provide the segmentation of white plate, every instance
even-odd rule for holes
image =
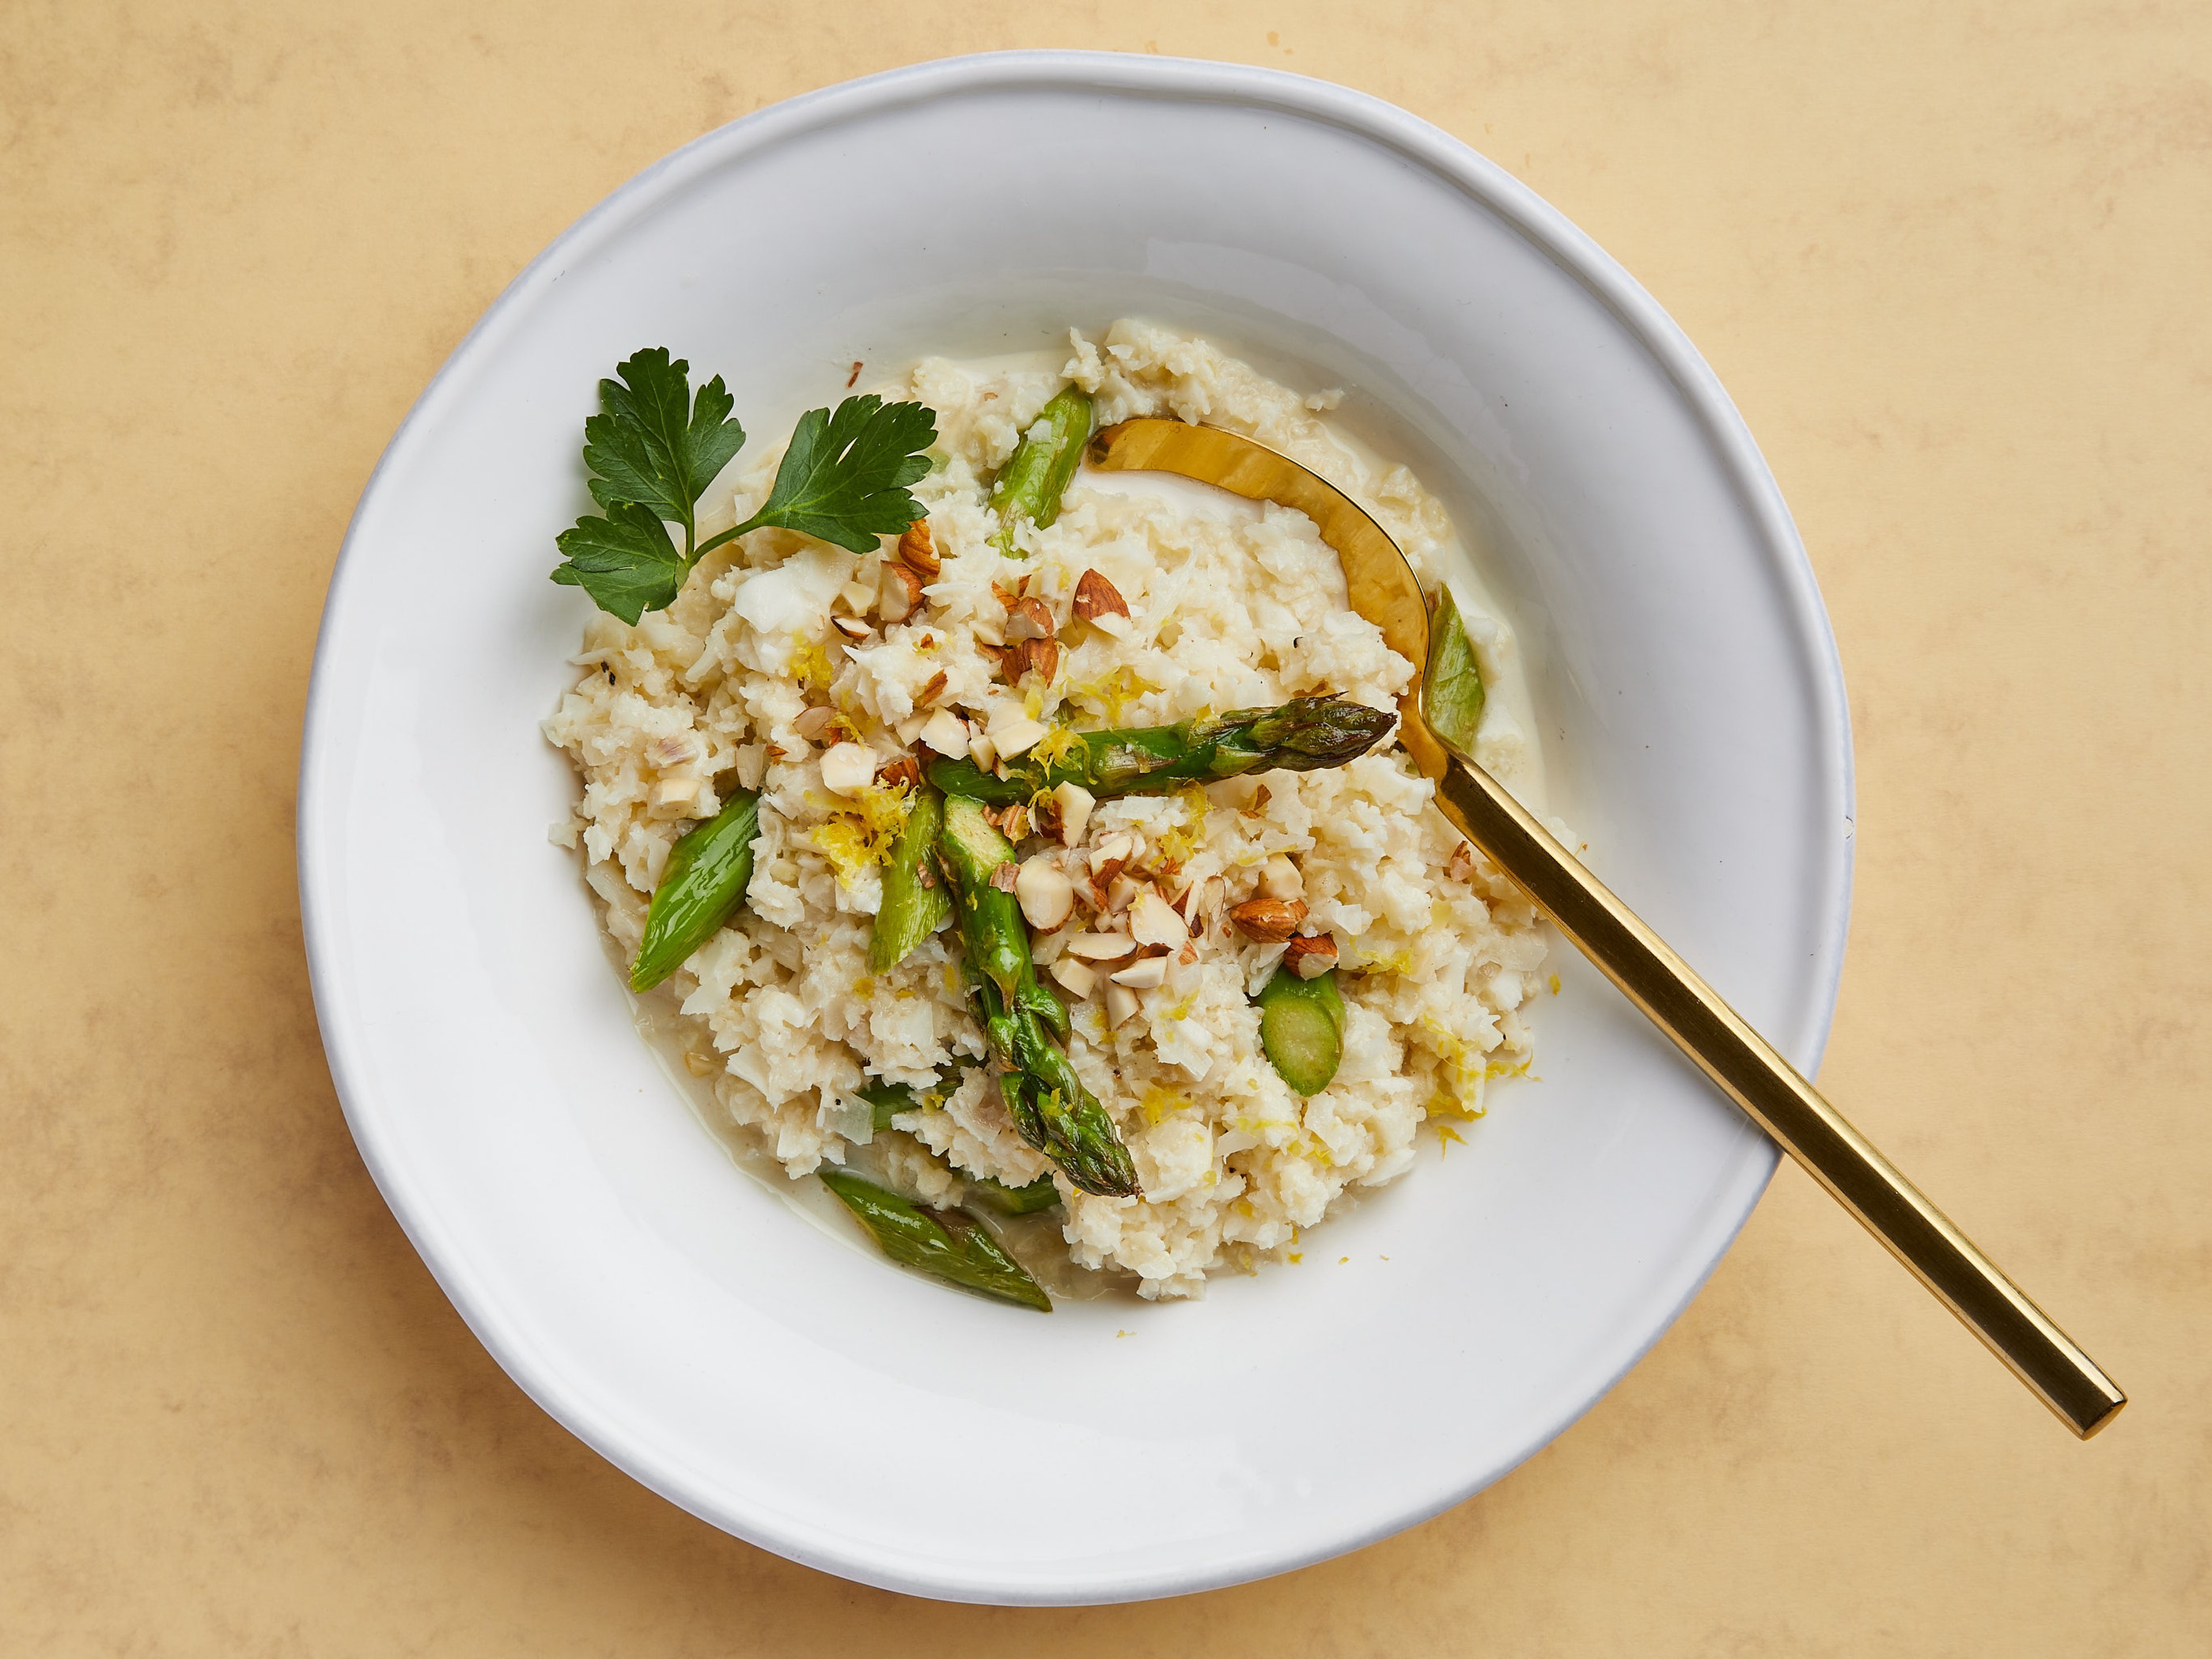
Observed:
[[[1009,1602],[1106,1601],[1188,1591],[1278,1572],[1377,1539],[1469,1496],[1547,1442],[1633,1364],[1702,1283],[1764,1188],[1776,1153],[1578,961],[1535,1013],[1540,1083],[1504,1089],[1469,1141],[1310,1237],[1304,1264],[1223,1281],[1199,1304],[1073,1304],[1048,1319],[936,1291],[810,1226],[722,1157],[635,1036],[571,856],[545,842],[574,786],[536,728],[565,685],[585,604],[548,581],[554,535],[586,506],[577,450],[597,379],[635,347],[664,343],[727,381],[756,434],[841,391],[850,362],[1013,349],[1128,313],[1206,330],[1296,383],[1353,388],[1345,416],[1411,461],[1478,538],[1530,646],[1557,795],[1600,872],[1808,1072],[1825,1039],[1843,948],[1850,872],[1850,755],[1838,665],[1814,581],[1773,482],[1722,389],[1671,321],[1609,258],[1521,185],[1444,134],[1371,98],[1285,74],[1153,58],[1028,52],[928,64],[798,98],[714,132],[632,179],[556,241],[489,311],[408,416],[363,495],[332,583],[315,665],[299,797],[302,897],[319,1016],[349,1122],[387,1200],[462,1315],[514,1379],[569,1429],[641,1481],[731,1533],[829,1571],[921,1595]]]

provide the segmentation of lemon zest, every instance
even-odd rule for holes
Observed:
[[[825,690],[835,678],[835,669],[823,644],[817,641],[795,642],[787,665],[787,672],[801,684]]]

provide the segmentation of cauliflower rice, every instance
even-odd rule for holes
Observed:
[[[817,763],[827,745],[854,735],[886,757],[908,750],[933,707],[954,708],[982,731],[1020,717],[1077,727],[1158,724],[1331,690],[1388,710],[1416,673],[1347,603],[1339,562],[1304,514],[1271,505],[1187,507],[1131,479],[1079,475],[1051,528],[1020,526],[1023,559],[998,553],[986,486],[1046,401],[1070,378],[1095,396],[1100,424],[1155,413],[1221,424],[1287,452],[1348,490],[1393,534],[1431,589],[1451,528],[1441,507],[1403,467],[1369,465],[1321,419],[1334,396],[1303,398],[1200,339],[1125,320],[1093,339],[1075,332],[1064,369],[923,362],[886,392],[934,409],[942,465],[916,486],[943,567],[913,616],[847,642],[830,615],[871,616],[878,562],[778,528],[757,531],[705,559],[674,605],[633,626],[596,614],[575,661],[581,675],[544,728],[580,774],[583,797],[552,838],[582,850],[609,935],[628,957],[673,840],[719,807],[718,778],[762,792],[748,902],[659,991],[680,1005],[687,1065],[793,1179],[849,1161],[931,1204],[958,1203],[970,1175],[1021,1187],[1052,1170],[1015,1132],[981,1064],[880,1134],[852,1091],[874,1078],[931,1090],[952,1065],[988,1054],[961,988],[950,927],[881,977],[866,963],[883,857],[902,805],[893,789],[832,796]],[[1059,1178],[1064,1237],[1077,1265],[1131,1273],[1146,1297],[1201,1295],[1208,1271],[1283,1255],[1348,1192],[1405,1174],[1424,1121],[1480,1115],[1487,1079],[1526,1071],[1545,939],[1526,898],[1461,842],[1405,755],[1386,745],[1338,769],[1260,774],[1165,796],[1100,800],[1081,842],[1133,833],[1166,897],[1206,883],[1197,953],[1114,1029],[1098,996],[1073,1002],[1072,1064],[1121,1126],[1146,1196],[1095,1197]],[[1277,853],[1297,866],[1311,931],[1334,935],[1346,1014],[1341,1066],[1322,1093],[1301,1100],[1265,1058],[1252,1002],[1285,948],[1247,940],[1224,921]],[[1002,642],[1007,596],[1024,579],[1062,623],[1060,669],[1047,690],[1009,689],[982,647]],[[1077,580],[1093,568],[1114,583],[1132,612],[1126,638],[1067,620]],[[1477,751],[1509,778],[1534,764],[1506,699],[1492,696]],[[707,532],[751,513],[774,476],[772,453],[748,462]],[[1510,633],[1464,603],[1487,681],[1510,672]],[[1041,977],[1087,920],[1085,908],[1033,945]],[[808,740],[800,716],[826,702],[843,721]]]

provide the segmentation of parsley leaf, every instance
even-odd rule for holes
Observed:
[[[846,398],[836,409],[809,410],[798,423],[766,504],[748,521],[701,543],[696,540],[696,507],[706,489],[746,441],[742,425],[730,417],[734,402],[719,375],[692,395],[687,362],[656,347],[638,351],[599,386],[602,410],[585,422],[588,489],[605,516],[585,516],[556,539],[565,562],[551,574],[555,582],[583,588],[602,609],[635,625],[644,612],[671,605],[700,556],[754,529],[782,526],[863,553],[923,514],[906,487],[927,474],[930,463],[921,453],[936,439],[933,413],[918,403],[884,404],[875,395]],[[669,526],[683,530],[680,550]]]
[[[586,420],[583,458],[596,477],[590,483],[592,496],[605,508],[626,501],[653,508],[661,520],[684,526],[689,555],[694,507],[710,483],[746,441],[743,427],[728,416],[734,403],[718,375],[690,398],[686,363],[659,348],[642,350],[617,368],[622,381],[601,380],[599,387],[603,412]]]
[[[665,608],[680,591],[690,566],[677,550],[655,509],[635,503],[617,501],[610,506],[606,517],[586,516],[556,539],[566,562],[551,573],[555,582],[582,587],[602,609],[635,626],[644,611]]]
[[[879,536],[897,533],[923,513],[906,487],[927,475],[931,463],[921,453],[936,439],[933,412],[915,402],[884,404],[873,394],[845,398],[833,414],[826,409],[810,410],[798,422],[767,502],[737,533],[768,525],[793,529],[855,551],[871,551]]]

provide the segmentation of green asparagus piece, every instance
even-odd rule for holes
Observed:
[[[1017,514],[1043,529],[1055,523],[1062,497],[1077,470],[1091,432],[1092,399],[1071,383],[1046,404],[1037,418],[1046,429],[1040,434],[1035,423],[1023,438],[996,479],[989,503],[1000,516],[1001,526],[994,543],[1007,557],[1017,555],[1014,530]]]
[[[1012,1188],[989,1177],[975,1177],[972,1182],[980,1197],[1007,1215],[1026,1215],[1053,1208],[1062,1201],[1056,1184],[1048,1174],[1022,1188]]]
[[[1096,798],[1170,793],[1190,781],[1206,782],[1267,769],[1309,770],[1340,765],[1370,750],[1395,726],[1396,716],[1336,696],[1299,697],[1273,708],[1240,710],[1164,726],[1122,728],[1075,734],[1076,744],[1048,763],[1025,756],[1006,763],[1003,779],[965,760],[937,759],[927,769],[930,781],[946,793],[1000,805],[1030,800],[1039,791],[1066,782],[1079,785]]]
[[[750,791],[733,791],[714,818],[702,822],[676,841],[650,902],[639,951],[630,974],[630,988],[640,994],[660,983],[716,932],[743,902],[753,866],[753,845],[758,825],[757,796]]]
[[[1279,966],[1255,1000],[1261,1011],[1261,1036],[1264,1052],[1285,1082],[1301,1097],[1319,1093],[1328,1085],[1340,1064],[1344,1009],[1334,969],[1309,981],[1285,965]]]
[[[884,874],[879,908],[875,920],[869,955],[870,971],[880,974],[893,969],[951,916],[952,901],[934,866],[934,846],[942,820],[942,800],[935,790],[926,786],[916,791],[907,820],[894,843],[891,858]]]
[[[1083,1086],[1066,1057],[1047,1036],[1048,1028],[1066,1035],[1067,1015],[1055,996],[1036,981],[1025,927],[1012,895],[993,884],[993,872],[1012,864],[1014,847],[984,817],[981,805],[971,799],[948,795],[939,845],[942,863],[954,889],[963,945],[964,967],[992,1049],[1007,1070],[1000,1081],[1009,1114],[1024,1139],[1050,1158],[1084,1191],[1109,1195],[1142,1195],[1136,1173],[1109,1115]]]
[[[963,1211],[925,1211],[893,1193],[846,1171],[824,1170],[822,1181],[869,1230],[885,1255],[899,1263],[919,1269],[945,1281],[1002,1301],[1048,1312],[1053,1311],[1049,1296],[1006,1249],[987,1226]]]
[[[1429,655],[1423,679],[1423,708],[1427,725],[1449,746],[1472,754],[1486,700],[1486,690],[1478,662],[1449,587],[1443,587],[1431,621]]]

